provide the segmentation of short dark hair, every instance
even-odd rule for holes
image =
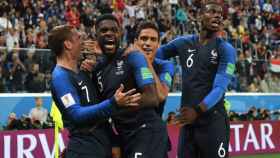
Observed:
[[[216,1],[212,0],[208,0],[207,3],[206,1],[202,8],[202,10],[205,10],[207,5],[217,5],[222,7],[222,5]]]
[[[53,28],[48,35],[48,45],[51,50],[56,56],[60,56],[62,53],[64,49],[64,41],[70,38],[71,38],[72,34],[72,29],[75,27],[68,25],[61,25]]]
[[[158,34],[158,40],[160,40],[160,32],[158,27],[157,24],[149,20],[145,20],[141,22],[140,22],[137,27],[136,31],[135,38],[138,38],[142,30],[147,29],[154,29]]]
[[[105,14],[103,14],[97,17],[95,24],[96,28],[102,21],[107,20],[111,20],[115,21],[118,25],[119,27],[120,25],[120,24],[118,20],[113,14],[107,13]]]
[[[205,5],[213,4],[218,5],[222,5],[215,0],[207,0],[205,3]]]

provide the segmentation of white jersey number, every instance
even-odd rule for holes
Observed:
[[[187,58],[186,62],[186,66],[189,68],[191,68],[194,62],[192,57],[193,57],[194,54],[192,54]]]
[[[223,146],[223,142],[222,142],[219,147],[218,154],[218,155],[220,158],[224,158],[226,155],[226,151],[224,147]]]
[[[136,152],[134,156],[134,158],[141,158],[142,154],[143,153],[137,152]]]
[[[101,76],[98,76],[97,80],[99,89],[101,93],[103,91],[103,87],[102,80]]]
[[[90,100],[87,86],[84,86],[80,89],[85,90],[87,99],[87,102],[90,102]]]

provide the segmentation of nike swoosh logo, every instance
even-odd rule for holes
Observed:
[[[194,49],[188,49],[188,51],[189,53],[197,51]]]
[[[81,81],[77,84],[79,85],[82,85],[83,81]]]

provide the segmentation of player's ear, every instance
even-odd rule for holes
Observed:
[[[133,44],[134,43],[136,43],[136,45],[138,41],[136,37],[135,36]]]
[[[65,40],[64,43],[64,48],[67,49],[71,49],[72,48],[72,44],[69,40]]]

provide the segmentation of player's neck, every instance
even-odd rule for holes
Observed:
[[[65,68],[75,72],[76,73],[78,73],[79,70],[77,66],[78,64],[77,60],[66,58],[57,58],[57,65],[58,65]]]
[[[199,33],[199,43],[204,45],[208,43],[208,41],[209,41],[217,37],[217,32],[204,31],[201,31],[200,35]]]
[[[109,63],[113,61],[116,55],[116,52],[114,53],[110,54],[112,53],[108,54],[110,53],[104,55],[106,56],[108,63],[109,61]]]

